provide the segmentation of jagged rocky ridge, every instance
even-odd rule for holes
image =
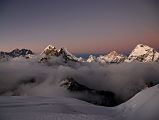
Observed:
[[[13,57],[18,57],[22,56],[23,57],[30,54],[34,54],[33,53],[31,50],[25,49],[20,49],[22,50],[18,49],[14,49],[13,51],[9,52],[0,52],[0,58],[5,58],[10,57],[15,58]]]
[[[110,91],[101,91],[93,89],[91,89],[86,86],[80,84],[72,78],[71,77],[67,77],[67,78],[61,81],[60,86],[65,88],[69,91],[72,92],[81,93],[81,97],[79,99],[86,101],[90,103],[96,104],[98,105],[107,106],[111,107],[117,105],[117,102],[115,97],[115,93],[114,93]]]
[[[119,63],[124,62],[124,61],[126,58],[127,57],[121,54],[119,54],[115,51],[111,52],[109,54],[105,55],[101,55],[98,57],[97,57],[90,55],[88,59],[87,58],[87,62],[92,62],[107,63]]]
[[[67,49],[63,47],[64,48],[60,48],[58,51],[54,46],[50,45],[48,46],[44,49],[44,51],[40,54],[41,56],[41,58],[39,62],[45,62],[52,57],[61,57],[66,64],[68,61],[72,61],[76,62],[80,60],[79,59],[67,51]]]

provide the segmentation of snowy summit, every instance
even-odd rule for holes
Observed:
[[[128,57],[129,58],[125,61],[128,62],[136,61],[143,62],[155,62],[159,61],[159,53],[157,51],[150,47],[146,45],[140,44],[138,44],[135,48],[130,54]]]
[[[57,54],[57,50],[54,46],[50,45],[48,45],[43,51],[41,54],[41,55],[45,54],[43,55],[56,55]]]

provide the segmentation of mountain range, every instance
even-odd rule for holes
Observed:
[[[51,59],[52,57],[61,58],[59,59],[65,63],[66,63],[70,61],[75,62],[96,62],[104,64],[105,63],[109,63],[107,64],[114,63],[132,62],[158,62],[159,60],[159,54],[155,49],[143,44],[138,44],[132,51],[128,56],[123,55],[118,53],[115,51],[110,52],[110,53],[105,55],[101,55],[98,57],[91,55],[86,59],[81,58],[78,58],[72,54],[65,48],[63,47],[59,49],[56,49],[56,47],[49,45],[41,52],[39,61],[40,63],[42,62],[44,63]],[[24,57],[29,58],[26,56],[30,55],[33,55],[33,53],[32,51],[27,49],[23,49],[19,50],[20,49],[16,49],[10,52],[0,52],[0,59],[5,59],[19,57]]]

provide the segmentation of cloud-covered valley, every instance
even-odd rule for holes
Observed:
[[[81,93],[75,92],[71,93],[65,88],[60,86],[60,82],[65,79],[69,77],[73,78],[78,83],[87,87],[91,89],[106,91],[110,91],[114,93],[117,99],[121,102],[123,102],[129,99],[134,95],[143,89],[150,85],[154,85],[159,83],[159,73],[158,75],[159,67],[159,63],[132,63],[110,64],[106,64],[79,62],[73,62],[69,64],[65,64],[61,65],[57,64],[48,65],[36,62],[33,60],[19,59],[17,60],[13,60],[8,62],[4,62],[0,64],[0,95],[7,95],[30,96],[54,96],[54,97],[58,96],[72,97],[80,99],[81,95],[86,97],[90,97],[89,99],[93,99],[92,98],[85,93]],[[58,58],[53,59],[56,61]]]

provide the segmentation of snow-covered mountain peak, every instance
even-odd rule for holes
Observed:
[[[129,59],[125,61],[128,62],[136,61],[143,62],[149,62],[158,61],[159,59],[159,53],[155,50],[153,49],[155,48],[152,48],[146,45],[142,44],[138,44],[130,54],[128,58]]]
[[[41,54],[42,59],[41,57],[40,62],[44,62],[48,61],[48,59],[56,58],[56,56],[59,60],[60,58],[60,61],[64,61],[66,63],[70,60],[71,61],[75,61],[75,62],[80,60],[69,52],[68,51],[67,49],[63,47],[57,50],[56,47],[52,46],[53,45],[48,45]]]
[[[41,54],[42,56],[42,54],[47,55],[56,55],[57,54],[57,50],[56,47],[52,46],[53,45],[48,45],[43,51]]]
[[[121,54],[119,54],[115,51],[110,52],[109,54],[102,56],[102,55],[98,57],[98,61],[102,63],[119,63],[124,61],[125,60],[125,56]]]
[[[140,44],[138,44],[135,48],[131,53],[131,54],[136,55],[140,55],[145,54],[149,51],[154,51],[154,49],[146,45]]]

